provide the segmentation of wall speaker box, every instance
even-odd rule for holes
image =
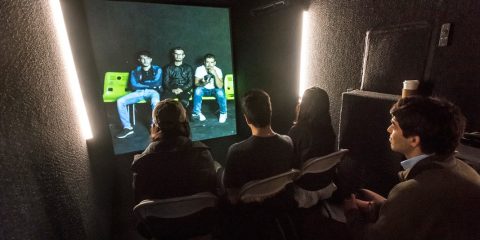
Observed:
[[[402,82],[408,79],[424,80],[425,70],[429,52],[429,46],[431,31],[430,25],[425,22],[419,22],[374,29],[367,32],[365,42],[365,48],[362,73],[362,79],[361,90],[378,92],[392,94],[401,94]]]
[[[402,169],[400,163],[403,159],[402,155],[394,152],[390,150],[389,136],[387,129],[390,124],[391,117],[389,111],[391,107],[401,96],[395,95],[357,90],[342,93],[342,102],[339,135],[339,147],[350,149],[349,157],[344,160],[342,174],[347,180],[348,189],[368,188],[386,196],[392,187],[399,182],[398,175],[398,171]]]

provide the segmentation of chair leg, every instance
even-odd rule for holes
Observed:
[[[135,109],[135,104],[130,104],[127,108],[128,113],[131,119],[132,126],[135,126],[136,122],[135,113],[136,112]],[[131,106],[131,110],[130,108]]]
[[[296,228],[289,214],[287,213],[276,217],[275,220],[279,232],[284,240],[296,240],[300,239],[297,232]],[[280,220],[283,220],[283,225],[282,223]]]
[[[284,229],[283,228],[278,218],[275,218],[275,221],[280,234],[281,235],[283,240],[287,240]]]

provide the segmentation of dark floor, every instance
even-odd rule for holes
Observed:
[[[115,135],[122,130],[115,104],[108,104],[106,107],[109,126],[115,154],[119,155],[127,153],[143,151],[147,147],[150,142],[149,133],[151,110],[147,104],[136,104],[136,114],[135,118],[136,122],[134,128],[134,134],[122,139],[116,138]],[[208,118],[202,122],[193,119],[190,124],[192,135],[192,139],[196,141],[227,136],[236,134],[236,119],[235,102],[232,100],[227,102],[227,121],[224,123],[218,123],[218,116],[219,113],[216,101],[209,100],[202,103],[202,113]]]
[[[198,120],[192,119],[190,123],[192,134],[192,140],[201,140],[221,137],[228,136],[236,134],[236,120],[235,103],[233,100],[227,102],[227,121],[224,123],[219,123],[218,120],[219,113],[218,106],[215,101],[210,100],[208,101],[204,101],[202,108],[202,112],[205,116],[206,120],[202,122]]]

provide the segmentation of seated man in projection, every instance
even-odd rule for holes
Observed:
[[[133,91],[117,100],[117,108],[121,122],[123,126],[123,130],[116,135],[117,138],[125,138],[135,133],[130,121],[130,117],[127,109],[128,105],[136,103],[143,100],[149,101],[153,110],[160,99],[159,91],[162,91],[162,69],[156,65],[152,65],[152,59],[151,54],[147,51],[142,51],[138,53],[138,61],[141,64],[131,71],[130,76],[130,85]]]
[[[184,51],[181,47],[177,47],[172,50],[172,55],[173,63],[166,65],[165,70],[165,75],[164,79],[165,87],[165,98],[178,98],[182,105],[188,112],[189,108],[189,100],[191,96],[191,92],[193,84],[193,69],[190,65],[183,62],[186,55]]]
[[[192,118],[197,119],[201,121],[205,121],[206,119],[205,115],[201,113],[202,105],[202,96],[215,96],[217,102],[220,110],[219,119],[220,124],[225,122],[227,118],[227,108],[226,97],[225,92],[223,86],[223,74],[221,69],[216,66],[216,60],[214,54],[206,54],[204,57],[204,65],[197,67],[195,74],[195,87],[193,102],[193,111]]]
[[[294,149],[292,141],[288,136],[275,133],[271,127],[271,117],[272,109],[269,95],[265,92],[261,90],[251,90],[246,93],[242,99],[241,106],[246,122],[251,130],[252,136],[241,142],[232,145],[228,150],[224,178],[224,183],[227,190],[228,198],[232,203],[236,203],[239,198],[238,194],[241,187],[249,181],[267,178],[287,171],[292,168],[294,157]]]
[[[390,146],[392,150],[403,154],[408,159],[400,163],[404,170],[399,173],[400,182],[390,192],[387,199],[369,190],[363,189],[363,200],[357,199],[353,193],[350,199],[345,201],[345,210],[348,224],[352,229],[356,239],[446,239],[451,240],[458,239],[467,240],[480,239],[480,232],[476,223],[480,217],[480,177],[476,171],[465,163],[453,156],[463,134],[465,123],[465,119],[458,107],[447,101],[432,98],[414,96],[400,99],[390,110],[392,116],[391,123],[387,130],[390,135]]]

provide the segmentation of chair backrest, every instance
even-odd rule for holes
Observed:
[[[347,149],[342,149],[338,151],[325,156],[312,158],[308,160],[302,165],[301,170],[300,177],[303,175],[310,173],[320,173],[325,172],[329,170],[338,164],[349,150]]]
[[[292,169],[287,172],[283,173],[264,179],[251,181],[243,185],[240,191],[240,197],[241,201],[245,203],[254,202],[261,202],[265,199],[274,196],[285,188],[287,184],[292,183],[294,179],[299,175],[299,171],[295,169]]]
[[[129,93],[128,88],[128,83],[129,73],[127,72],[106,72],[105,75],[104,82],[103,101],[106,102],[114,102],[119,98]]]
[[[330,185],[335,177],[336,173],[336,169],[335,166],[343,159],[345,155],[349,150],[347,149],[342,149],[338,151],[325,156],[320,157],[312,158],[303,163],[301,167],[301,171],[299,175],[295,180],[295,185],[303,189],[310,191],[317,191]]]
[[[209,192],[203,192],[188,196],[165,199],[144,200],[135,206],[133,210],[135,214],[143,219],[148,217],[165,218],[178,218],[188,216],[207,208],[211,207],[215,207],[217,203],[217,197],[213,194]]]

